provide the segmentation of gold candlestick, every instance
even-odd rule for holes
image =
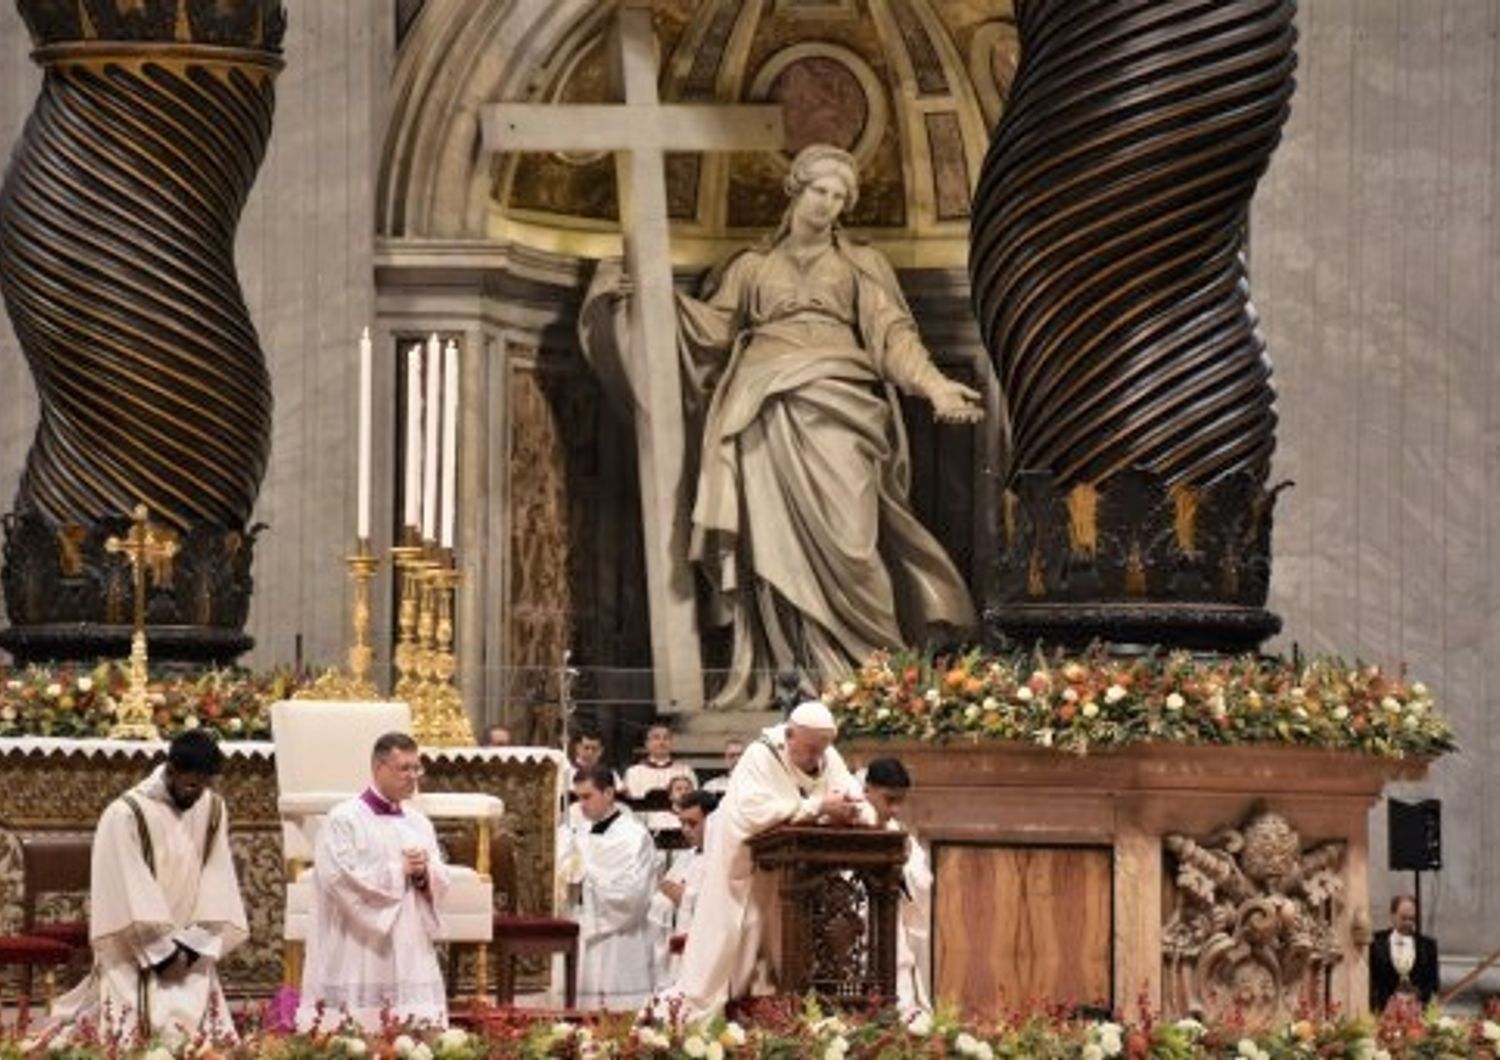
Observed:
[[[378,567],[378,559],[372,554],[368,538],[359,538],[354,554],[345,557],[354,589],[351,615],[353,640],[347,651],[347,673],[330,667],[313,682],[293,695],[293,699],[312,700],[369,701],[379,699],[379,693],[370,676],[373,651],[370,645],[371,612],[370,601],[370,584]]]
[[[420,545],[402,545],[391,548],[394,566],[401,578],[401,589],[398,616],[398,641],[394,655],[397,678],[393,692],[394,698],[410,703],[415,693],[418,680],[417,669],[417,636],[421,565],[424,551]]]
[[[159,740],[161,735],[155,725],[147,694],[146,592],[148,569],[159,582],[170,578],[172,560],[180,548],[176,536],[168,529],[153,526],[148,522],[149,510],[145,504],[138,504],[134,510],[132,528],[123,538],[111,536],[105,543],[106,552],[125,555],[133,569],[134,613],[132,644],[129,666],[129,686],[118,706],[116,722],[109,734],[112,739]]]
[[[431,620],[431,638],[425,662],[427,679],[424,695],[418,704],[413,704],[414,737],[425,746],[473,746],[475,741],[460,693],[454,682],[457,667],[454,649],[453,598],[462,576],[453,566],[439,566],[427,572],[426,579],[431,607],[424,609],[424,618]]]

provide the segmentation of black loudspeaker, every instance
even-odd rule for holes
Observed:
[[[1441,802],[1435,798],[1411,803],[1388,799],[1388,832],[1389,868],[1393,871],[1432,871],[1441,869]]]

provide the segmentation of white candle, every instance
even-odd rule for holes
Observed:
[[[421,379],[421,347],[419,343],[411,347],[407,352],[406,420],[404,469],[405,475],[403,526],[416,528],[420,520],[421,463],[421,412],[422,402]]]
[[[459,349],[451,339],[447,344],[444,353],[442,459],[441,547],[453,548],[456,510],[456,455],[459,384]]]
[[[438,473],[439,386],[441,377],[441,349],[438,337],[434,332],[428,340],[424,369],[426,374],[426,393],[424,423],[424,448],[422,494],[421,533],[424,541],[434,541],[436,532]]]
[[[372,387],[372,346],[368,327],[364,327],[359,345],[358,463],[357,468],[357,537],[361,540],[368,540],[370,536],[371,441]]]

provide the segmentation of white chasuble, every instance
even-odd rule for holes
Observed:
[[[89,923],[95,964],[89,977],[55,1003],[52,1026],[60,1030],[85,1020],[131,1044],[156,1035],[169,1042],[199,1036],[230,1040],[236,1035],[217,975],[217,962],[248,937],[247,921],[228,841],[229,823],[221,798],[207,791],[186,811],[178,811],[167,790],[163,766],[106,808],[97,827],[92,848]],[[152,969],[173,955],[180,945],[198,955],[189,963],[179,958],[161,973]]]
[[[578,981],[578,1002],[583,1008],[637,1009],[648,999],[653,989],[651,935],[645,914],[656,882],[657,851],[649,833],[635,816],[621,811],[574,837],[581,906],[577,908],[581,948]]]
[[[754,872],[748,839],[783,822],[815,823],[824,797],[833,792],[851,792],[857,788],[841,755],[831,746],[825,751],[819,772],[814,776],[795,768],[787,754],[785,725],[770,727],[748,746],[732,774],[727,792],[711,819],[706,838],[703,877],[676,987],[682,996],[682,1015],[691,1021],[706,1020],[721,1012],[727,1000],[747,995],[754,979],[758,958],[765,957],[774,976],[779,957],[767,944],[766,929],[776,901],[774,877]]]
[[[447,888],[448,879],[431,821],[408,804],[398,812],[377,812],[378,800],[362,796],[345,801],[331,811],[319,831],[314,859],[315,899],[297,1021],[300,1030],[317,1023],[325,1031],[338,1025],[346,1014],[365,1030],[380,1031],[383,1013],[396,1020],[447,1025],[446,991],[434,948],[440,925],[435,906]],[[417,848],[427,852],[427,887],[418,889],[405,874],[403,851]]]

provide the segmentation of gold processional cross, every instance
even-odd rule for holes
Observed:
[[[169,580],[172,561],[180,547],[176,535],[165,528],[154,526],[149,522],[149,511],[145,504],[138,504],[133,513],[133,526],[124,537],[112,536],[105,541],[106,552],[124,555],[133,569],[134,615],[128,689],[118,705],[116,722],[109,734],[111,739],[160,740],[160,735],[154,723],[147,695],[147,649],[145,629],[148,573],[160,583]]]

